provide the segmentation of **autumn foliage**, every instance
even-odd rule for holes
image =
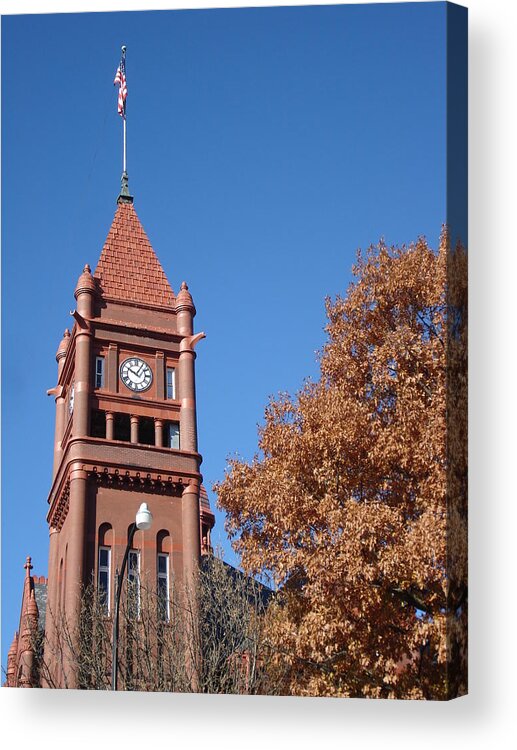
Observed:
[[[280,593],[268,613],[267,642],[285,694],[445,699],[466,693],[467,522],[466,505],[466,329],[466,253],[460,246],[451,250],[444,230],[437,253],[422,239],[403,249],[380,244],[359,255],[354,270],[355,279],[344,297],[327,301],[327,340],[320,355],[321,377],[317,383],[307,382],[295,397],[283,395],[270,401],[259,434],[259,452],[252,462],[231,459],[225,479],[216,488],[219,505],[227,513],[227,527],[246,572],[271,572]]]

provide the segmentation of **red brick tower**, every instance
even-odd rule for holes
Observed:
[[[56,401],[56,418],[53,481],[48,500],[50,538],[46,635],[51,644],[57,613],[64,613],[71,630],[78,624],[81,587],[93,581],[105,592],[108,609],[113,605],[115,569],[120,568],[130,528],[140,503],[146,501],[154,517],[150,531],[136,531],[129,569],[168,591],[173,577],[186,582],[197,566],[201,552],[208,552],[214,517],[203,489],[197,440],[195,378],[195,345],[205,334],[194,334],[193,321],[196,311],[187,285],[183,282],[176,297],[134,209],[132,196],[120,194],[116,213],[94,274],[86,264],[75,289],[74,329],[66,331],[57,351],[58,383],[51,391]],[[73,673],[57,679],[74,687]]]

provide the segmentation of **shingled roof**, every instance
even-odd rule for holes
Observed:
[[[94,276],[98,281],[102,297],[128,302],[135,302],[170,307],[174,305],[174,294],[160,263],[140,222],[132,203],[120,201],[118,204],[114,219],[105,242]]]

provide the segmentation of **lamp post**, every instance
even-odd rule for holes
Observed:
[[[124,555],[120,574],[116,570],[115,585],[115,606],[113,622],[112,639],[112,690],[117,690],[118,674],[118,643],[119,621],[119,610],[121,593],[125,570],[134,535],[137,529],[142,530],[147,530],[151,527],[153,518],[151,513],[146,503],[142,503],[136,515],[135,521],[130,527],[127,545]]]

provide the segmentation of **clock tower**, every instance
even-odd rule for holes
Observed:
[[[210,550],[210,532],[215,522],[202,481],[197,435],[195,376],[196,345],[205,333],[194,333],[195,305],[185,281],[176,296],[137,216],[127,185],[119,197],[115,216],[94,272],[86,264],[75,288],[76,306],[72,331],[66,330],[57,352],[57,385],[48,392],[55,397],[56,407],[53,478],[48,500],[48,520],[50,536],[46,636],[51,645],[58,617],[65,617],[72,632],[79,622],[82,587],[93,581],[104,594],[107,609],[112,612],[116,569],[120,567],[138,506],[145,501],[154,515],[152,529],[135,533],[129,561],[129,575],[137,575],[169,596],[172,579],[188,584],[203,554]],[[56,679],[70,687],[75,684],[72,672]]]

